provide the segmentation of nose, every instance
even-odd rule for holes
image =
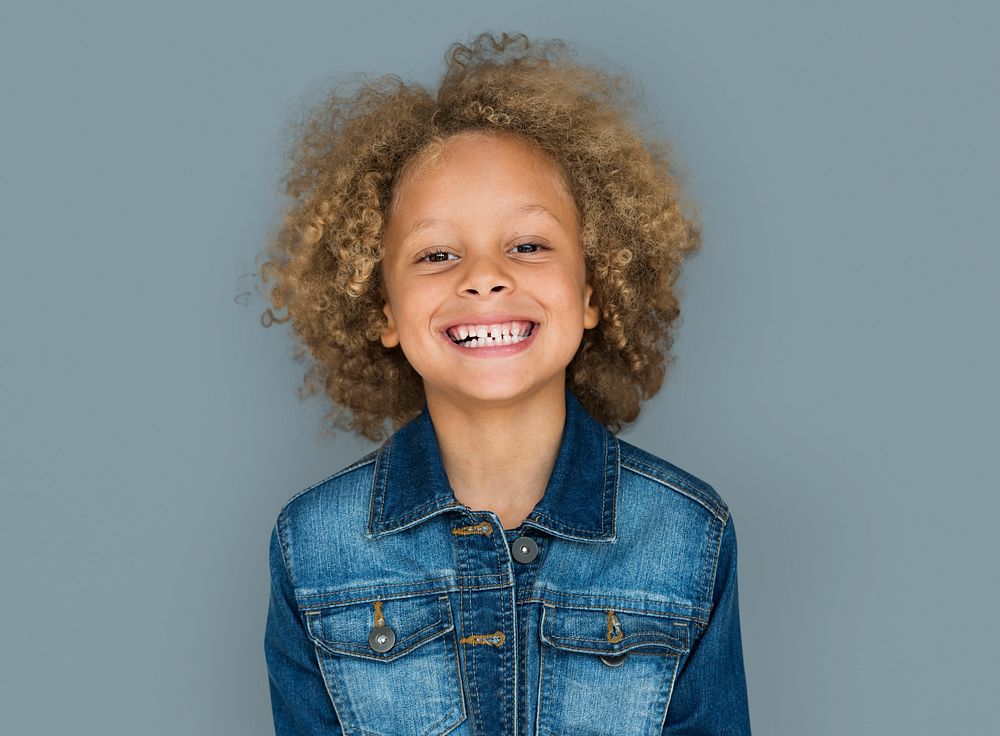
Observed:
[[[502,261],[489,256],[483,256],[475,259],[465,270],[461,283],[460,291],[464,294],[488,294],[513,288],[513,280]]]

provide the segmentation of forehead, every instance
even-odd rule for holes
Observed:
[[[465,131],[432,142],[419,151],[404,165],[393,193],[390,211],[394,214],[420,216],[418,210],[446,207],[451,203],[464,202],[467,206],[480,195],[500,206],[504,199],[515,200],[519,197],[562,209],[566,214],[575,213],[575,204],[563,171],[537,144],[518,135],[485,131]]]

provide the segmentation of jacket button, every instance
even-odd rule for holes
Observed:
[[[387,651],[392,648],[395,642],[395,633],[391,628],[384,626],[376,626],[371,631],[368,638],[369,647],[376,652],[382,653]]]
[[[537,557],[538,547],[534,540],[527,536],[523,536],[514,540],[511,544],[512,554],[515,560],[521,563],[530,563]]]
[[[609,666],[614,667],[620,666],[625,660],[628,654],[621,654],[616,656],[602,655],[600,658],[602,662]]]

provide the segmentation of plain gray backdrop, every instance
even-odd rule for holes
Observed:
[[[3,556],[0,619],[0,730],[8,734],[270,734],[271,724],[262,640],[267,600],[267,540],[275,515],[288,497],[375,447],[357,438],[318,439],[324,405],[297,399],[303,367],[293,361],[288,327],[261,328],[262,303],[252,291],[253,260],[277,224],[282,132],[298,105],[321,94],[335,77],[358,71],[434,83],[447,45],[487,29],[563,38],[589,60],[632,74],[643,85],[649,124],[671,141],[705,225],[703,251],[686,265],[676,364],[660,393],[621,436],[711,482],[731,506],[738,529],[741,610],[752,723],[756,734],[997,734],[997,555],[998,345],[1000,60],[997,5],[984,2],[511,2],[501,3],[95,2],[22,4],[0,10],[0,198],[3,257],[0,263],[0,550]]]

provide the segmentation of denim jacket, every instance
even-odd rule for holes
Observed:
[[[738,607],[736,538],[729,508],[710,485],[666,461],[620,439],[599,423],[567,388],[566,415],[559,452],[543,496],[518,530],[505,530],[494,512],[472,510],[457,501],[449,485],[427,407],[373,452],[293,497],[279,513],[270,541],[271,590],[264,642],[276,734],[391,736],[453,734],[554,735],[750,734]]]

